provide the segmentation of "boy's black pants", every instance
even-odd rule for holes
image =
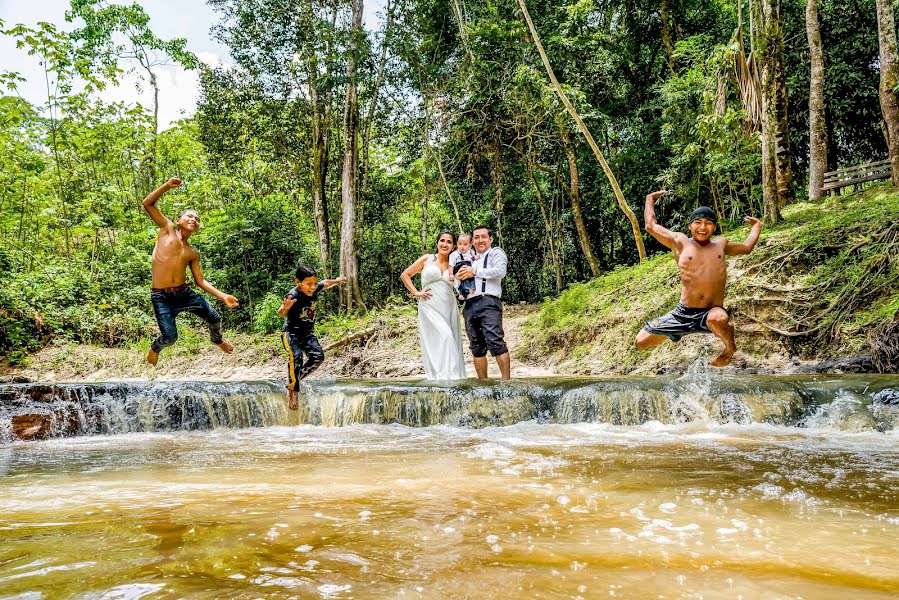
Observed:
[[[288,389],[294,391],[298,389],[299,382],[319,367],[324,360],[324,354],[319,341],[312,332],[304,334],[291,332],[282,332],[282,341],[289,356],[288,362],[289,378]],[[304,363],[304,352],[307,358]]]

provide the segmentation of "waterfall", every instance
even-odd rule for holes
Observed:
[[[225,428],[260,427],[288,423],[288,410],[283,398],[283,387],[270,382],[173,382],[133,382],[36,384],[14,384],[0,385],[0,442],[13,438],[56,437],[60,436]]]
[[[288,411],[283,385],[275,382],[130,382],[30,384],[0,384],[0,442],[22,439],[83,435],[307,424],[336,427],[358,424],[448,425],[466,427],[502,426],[530,420],[561,423],[599,422],[630,427],[651,421],[672,424],[693,422],[745,425],[760,423],[800,427],[887,431],[899,424],[899,378],[892,376],[726,376],[699,372],[677,377],[556,378],[504,382],[467,380],[462,382],[317,380],[302,382],[299,411]]]

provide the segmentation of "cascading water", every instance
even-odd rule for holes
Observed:
[[[631,426],[653,421],[668,424],[692,422],[748,424],[763,423],[811,428],[820,427],[859,431],[892,429],[899,421],[899,407],[888,401],[899,391],[899,378],[887,376],[799,376],[793,377],[721,376],[696,371],[681,377],[631,377],[596,379],[562,378],[494,382],[357,381],[321,380],[303,383],[299,412],[288,412],[282,386],[273,382],[188,382],[65,384],[0,384],[0,441],[22,438],[307,424],[333,426],[357,424],[450,425],[468,427],[508,425],[529,420],[553,423],[595,422]]]
[[[227,428],[260,427],[288,423],[288,412],[280,387],[270,382],[136,382],[37,384],[14,384],[0,385],[0,442],[15,437],[54,437],[78,435]]]

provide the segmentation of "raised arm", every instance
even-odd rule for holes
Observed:
[[[662,244],[670,249],[674,249],[677,244],[679,235],[658,224],[655,214],[654,203],[657,199],[667,193],[666,191],[657,191],[646,195],[644,214],[645,224],[645,230]]]
[[[412,277],[422,271],[428,259],[428,255],[423,255],[403,271],[400,277],[405,287],[414,297],[426,299],[431,297],[431,291],[427,289],[420,291],[416,289],[412,281]]]
[[[217,289],[210,283],[205,280],[202,271],[199,258],[196,258],[189,263],[191,271],[195,281],[200,288],[212,295],[218,298],[230,308],[236,308],[239,304],[237,298],[231,295],[226,294]]]
[[[762,222],[758,219],[754,217],[745,217],[745,222],[751,225],[751,230],[749,235],[743,243],[736,243],[728,241],[725,250],[725,255],[743,255],[751,253],[757,242],[762,229]]]
[[[182,186],[182,179],[173,177],[148,195],[143,201],[143,206],[145,210],[151,218],[160,228],[174,225],[156,206],[157,201],[170,189],[176,188]]]

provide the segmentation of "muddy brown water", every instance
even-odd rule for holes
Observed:
[[[717,378],[696,374],[672,379],[538,380],[501,385],[329,381],[306,389],[303,410],[291,414],[274,384],[115,384],[76,393],[62,384],[37,399],[24,400],[25,388],[1,388],[0,424],[17,410],[46,411],[58,436],[38,442],[7,439],[0,447],[0,598],[894,598],[899,590],[895,547],[899,526],[899,410],[882,399],[899,386],[897,378]],[[76,404],[85,420],[77,435],[60,428],[77,421]]]

